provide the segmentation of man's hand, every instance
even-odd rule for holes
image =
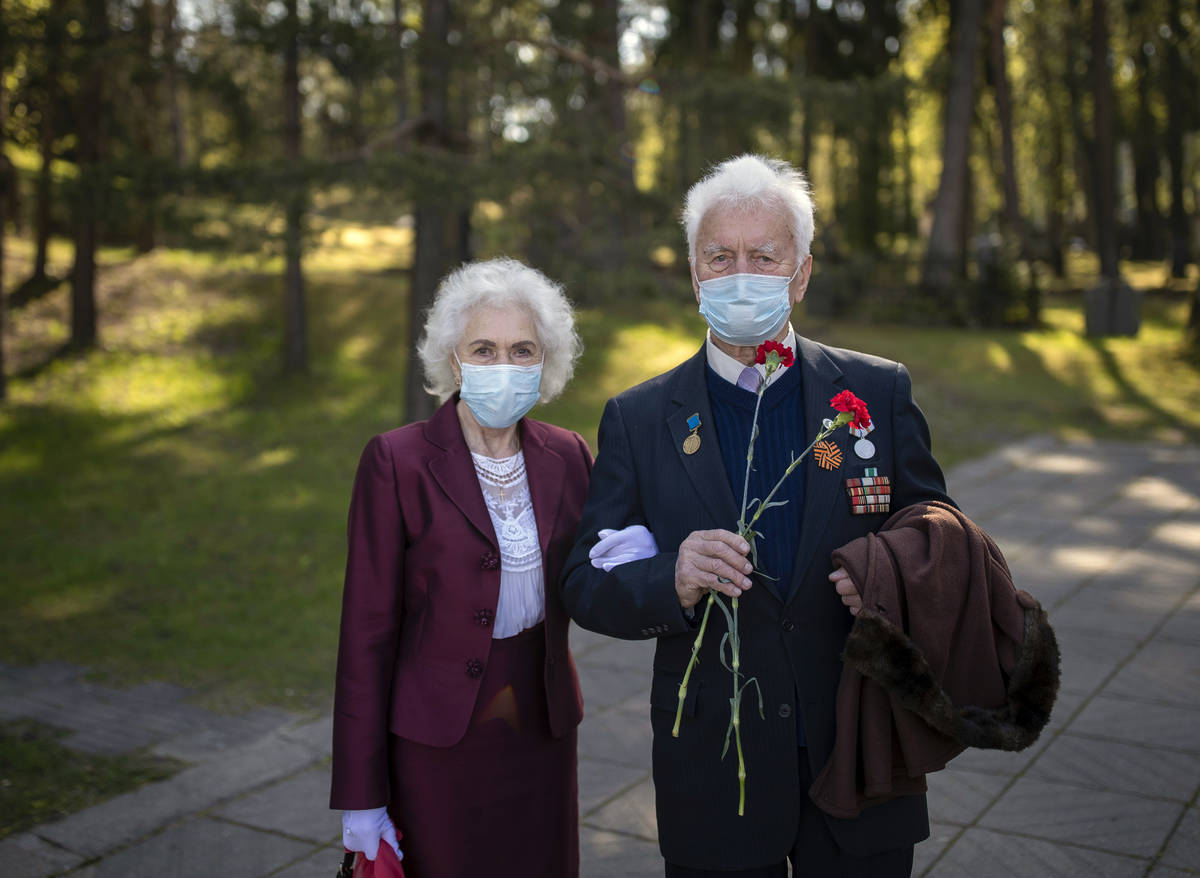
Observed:
[[[862,599],[857,587],[846,570],[839,566],[828,577],[835,585],[835,589],[840,596],[843,604],[847,606],[851,614],[856,616],[863,606]]]
[[[725,530],[692,531],[679,547],[675,572],[675,587],[681,606],[685,609],[695,606],[710,588],[732,597],[738,597],[753,584],[748,576],[754,568],[746,557],[749,551],[749,544],[736,534]]]

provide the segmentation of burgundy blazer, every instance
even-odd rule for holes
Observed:
[[[343,599],[334,707],[331,808],[370,809],[388,803],[388,733],[430,746],[450,747],[465,735],[489,654],[500,585],[499,547],[455,409],[457,394],[439,408],[433,417],[374,437],[367,445],[359,462],[349,511],[348,556]],[[582,718],[582,700],[575,667],[568,649],[568,618],[556,586],[583,510],[592,460],[589,448],[578,434],[525,417],[518,423],[544,565],[546,658],[544,675],[551,732],[557,738],[576,726]]]

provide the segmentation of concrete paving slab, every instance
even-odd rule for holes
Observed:
[[[970,771],[951,767],[928,777],[929,790],[927,797],[931,822],[963,826],[972,824],[1011,781],[1009,776]]]
[[[1055,610],[1054,627],[1105,634],[1114,634],[1129,638],[1142,639],[1150,635],[1155,628],[1165,622],[1181,603],[1181,598],[1174,594],[1139,589],[1134,585],[1128,587],[1104,589],[1088,588],[1076,594]]]
[[[0,865],[6,878],[40,878],[72,868],[84,860],[81,856],[48,843],[33,833],[25,832],[0,840]]]
[[[146,786],[37,829],[38,835],[67,849],[88,857],[94,857],[131,843],[164,825],[187,815],[208,809],[222,800],[295,772],[315,761],[311,751],[298,744],[267,738],[230,753],[224,758],[187,769],[162,782]]]
[[[648,662],[644,671],[632,674],[629,669],[581,664],[576,661],[583,693],[585,714],[593,714],[602,712],[641,692],[645,691],[647,702],[650,683],[650,666]]]
[[[1200,807],[1193,806],[1187,809],[1171,836],[1159,861],[1163,865],[1200,871]]]
[[[1098,738],[1179,750],[1194,753],[1200,752],[1200,709],[1176,707],[1133,700],[1128,698],[1116,698],[1099,695],[1087,704],[1069,728],[1074,733]]]
[[[939,823],[931,821],[929,838],[915,846],[912,876],[922,876],[942,854],[948,845],[964,831],[963,827],[956,825]]]
[[[582,674],[584,668],[599,668],[634,671],[645,675],[652,666],[657,640],[631,641],[621,641],[606,637],[606,642],[597,645],[582,656],[576,657],[576,664]]]
[[[1015,875],[1041,878],[1142,878],[1147,868],[1149,860],[1043,840],[1007,834],[979,828],[970,828],[954,841],[934,864],[922,874],[923,878],[1010,878]]]
[[[206,818],[189,820],[107,857],[80,873],[79,878],[126,878],[167,874],[175,878],[258,878],[295,860],[308,851],[309,845],[276,835]]]
[[[657,830],[654,787],[651,780],[647,779],[633,787],[625,794],[590,813],[584,820],[584,825],[591,828],[613,832],[646,840],[656,842],[658,837]]]
[[[581,866],[580,878],[662,878],[663,864],[657,843],[601,830],[592,829],[584,826],[580,834]]]
[[[340,866],[343,854],[341,843],[320,849],[285,867],[281,871],[271,872],[271,878],[332,878]]]
[[[1049,782],[1149,797],[1171,799],[1184,803],[1191,801],[1200,785],[1200,753],[1185,753],[1133,744],[1075,736],[1068,731],[1050,743],[1043,754],[1028,770],[1029,776]]]
[[[1158,635],[1159,640],[1196,644],[1200,644],[1200,593],[1192,596],[1174,612],[1160,631]]]
[[[611,644],[614,639],[607,636],[581,628],[576,623],[571,623],[569,630],[569,643],[571,651],[576,661],[587,654],[593,649]]]
[[[1140,640],[1132,636],[1098,632],[1066,626],[1055,625],[1055,632],[1061,655],[1061,692],[1091,694],[1097,690],[1119,666],[1126,662],[1140,647]],[[1061,705],[1056,703],[1055,712],[1061,712]]]
[[[1197,695],[1200,691],[1200,644],[1194,645],[1162,641],[1149,643],[1132,658],[1102,690],[1102,694],[1111,697],[1129,697],[1155,701],[1182,707],[1193,707],[1197,705]]]
[[[648,710],[639,716],[627,711],[610,710],[591,716],[586,716],[579,729],[578,752],[581,757],[618,764],[634,768],[644,768],[650,765],[652,735]]]
[[[1109,853],[1148,858],[1158,853],[1172,826],[1183,811],[1183,805],[1169,801],[1148,799],[1114,792],[1088,789],[1031,778],[1021,778],[998,799],[981,819],[979,825],[983,828],[1080,846]]]
[[[211,813],[215,816],[260,829],[271,830],[284,835],[319,843],[330,843],[341,838],[340,813],[329,809],[330,770],[328,766],[319,766],[273,784],[218,808]]]
[[[582,818],[617,796],[649,778],[649,766],[625,766],[580,756],[578,760],[579,812]]]
[[[1012,777],[1022,773],[1046,746],[1051,736],[1044,732],[1039,739],[1023,751],[1017,752],[994,750],[968,749],[954,759],[947,771],[956,769]],[[930,780],[931,786],[938,782],[939,774],[934,774]]]
[[[300,744],[320,755],[330,755],[332,747],[332,706],[329,713],[317,719],[296,724],[283,729],[278,733],[281,739]]]

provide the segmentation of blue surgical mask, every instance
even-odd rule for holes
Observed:
[[[512,426],[535,405],[539,398],[543,363],[527,366],[503,364],[483,366],[459,362],[461,373],[460,398],[466,403],[478,423],[486,427],[498,429]]]
[[[791,310],[789,287],[799,270],[799,266],[790,278],[771,275],[743,273],[698,281],[700,299],[699,310],[716,337],[730,344],[741,346],[755,346],[777,334],[786,323]]]

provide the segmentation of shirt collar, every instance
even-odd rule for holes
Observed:
[[[710,329],[706,337],[706,354],[708,364],[716,374],[730,383],[736,385],[739,377],[745,367],[743,363],[727,354],[715,345]],[[791,348],[794,352],[796,348],[796,336],[793,328],[789,321],[786,335],[781,344]],[[767,386],[780,379],[788,367],[782,365],[773,372],[768,381]],[[758,364],[754,367],[761,375],[765,373],[765,365]]]

